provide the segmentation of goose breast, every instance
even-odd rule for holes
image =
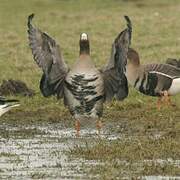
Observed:
[[[102,116],[103,104],[104,88],[103,79],[100,72],[94,67],[87,68],[86,66],[82,67],[83,65],[82,63],[81,65],[82,68],[77,67],[79,68],[74,67],[72,71],[67,75],[65,82],[66,83],[65,90],[65,104],[69,105],[70,111],[75,117],[75,118],[79,118],[79,116],[89,116],[95,118]]]

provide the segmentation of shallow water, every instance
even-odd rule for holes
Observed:
[[[67,179],[98,179],[98,175],[91,174],[88,170],[93,166],[99,165],[103,163],[93,160],[85,160],[81,158],[75,158],[69,155],[68,151],[78,145],[86,145],[86,142],[93,145],[94,142],[100,138],[102,139],[104,138],[112,141],[118,139],[123,139],[123,136],[119,133],[110,134],[110,130],[102,131],[100,137],[96,133],[95,128],[84,129],[84,127],[81,131],[81,136],[78,138],[75,137],[75,130],[71,128],[64,127],[61,123],[56,123],[52,124],[45,124],[26,126],[19,125],[19,126],[4,124],[0,125],[0,179]],[[143,178],[149,180],[159,178],[156,176],[147,176]],[[177,160],[177,164],[179,167],[180,163]],[[174,179],[178,179],[175,176]],[[157,160],[160,162],[162,160]]]
[[[147,176],[143,177],[143,180],[180,180],[180,177],[176,176]]]
[[[85,129],[81,130],[81,137],[76,139],[75,135],[75,131],[73,129],[69,128],[64,129],[61,124],[50,124],[35,126],[19,126],[14,127],[5,124],[0,126],[0,130],[5,133],[1,133],[0,142],[0,179],[5,179],[10,178],[15,179],[24,178],[28,179],[33,178],[57,178],[70,179],[79,178],[83,179],[87,177],[85,172],[83,168],[86,166],[86,171],[93,165],[99,164],[99,162],[91,160],[88,161],[80,158],[76,159],[68,156],[66,152],[72,148],[77,145],[84,145],[88,140],[88,143],[100,137],[96,135],[96,131],[92,129]],[[102,133],[101,138],[114,139],[118,138],[114,135],[107,135],[104,133]]]

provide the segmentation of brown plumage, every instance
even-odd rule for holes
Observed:
[[[153,96],[157,96],[161,97],[165,95],[167,96],[174,95],[180,92],[180,69],[174,66],[166,64],[151,64],[141,65],[140,62],[138,52],[131,48],[129,48],[128,55],[128,61],[126,69],[126,75],[129,83],[142,93],[148,95]]]
[[[90,56],[90,45],[88,36],[86,33],[82,33],[80,37],[80,54],[78,59],[75,63],[71,69],[68,68],[62,56],[60,48],[58,44],[50,36],[36,28],[31,24],[32,19],[34,15],[30,15],[28,19],[28,30],[30,46],[35,60],[39,67],[43,69],[43,74],[41,79],[40,86],[41,91],[44,96],[47,97],[51,95],[57,95],[58,98],[63,98],[65,104],[69,109],[71,113],[76,119],[76,125],[77,135],[79,132],[80,120],[86,117],[90,117],[94,119],[98,119],[102,116],[103,106],[103,102],[110,100],[115,96],[119,101],[127,97],[128,93],[127,81],[124,73],[127,60],[127,53],[130,42],[131,32],[131,23],[128,17],[126,17],[128,27],[123,31],[119,34],[113,43],[112,47],[112,51],[110,59],[106,67],[99,71],[95,66]]]

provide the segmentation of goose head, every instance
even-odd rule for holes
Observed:
[[[131,64],[135,66],[139,66],[140,65],[140,61],[138,52],[131,48],[129,48],[128,51],[127,55],[128,63],[126,64]]]
[[[88,54],[89,56],[90,52],[90,46],[88,36],[88,34],[84,33],[83,32],[80,36],[80,42],[79,40],[80,50],[80,55],[83,54]]]

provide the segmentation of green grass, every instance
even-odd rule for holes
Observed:
[[[111,43],[119,32],[126,26],[123,16],[127,15],[131,18],[133,25],[133,32],[132,47],[138,50],[142,63],[163,62],[169,57],[180,58],[180,2],[177,0],[158,0],[154,1],[142,0],[94,0],[90,1],[80,0],[30,0],[32,1],[18,0],[9,1],[5,0],[0,0],[0,83],[4,79],[12,78],[21,80],[27,83],[27,85],[36,91],[36,96],[32,98],[17,97],[21,102],[21,106],[1,117],[0,123],[7,122],[16,124],[33,123],[44,121],[54,122],[63,121],[68,121],[72,127],[72,119],[69,114],[68,110],[65,109],[62,102],[53,97],[49,98],[42,97],[39,90],[39,81],[42,73],[33,60],[27,37],[27,18],[29,14],[35,13],[34,23],[41,29],[56,39],[61,46],[64,57],[69,66],[78,58],[79,49],[78,44],[80,32],[87,32],[90,38],[92,59],[98,67],[102,67],[106,62],[110,54]],[[105,106],[103,121],[105,124],[110,122],[115,123],[121,121],[121,128],[118,133],[122,133],[126,137],[137,137],[131,141],[128,140],[111,142],[108,141],[96,142],[93,147],[83,148],[80,147],[71,151],[74,155],[86,158],[101,160],[107,165],[92,170],[94,173],[99,172],[102,178],[117,177],[128,169],[134,170],[136,168],[133,164],[140,160],[147,159],[166,158],[180,159],[180,145],[179,141],[180,137],[180,94],[171,99],[176,103],[176,107],[164,107],[158,112],[156,108],[156,98],[149,97],[145,96],[130,88],[130,93],[128,98],[122,102],[113,102]],[[171,175],[178,175],[177,167],[168,164],[162,168],[153,163],[148,166],[145,162],[143,170],[140,171],[140,175],[152,174]],[[123,166],[115,163],[114,160],[122,160],[124,159],[129,162],[129,166]],[[162,133],[161,139],[152,139],[151,136],[158,133]],[[136,151],[137,155],[132,153]]]

